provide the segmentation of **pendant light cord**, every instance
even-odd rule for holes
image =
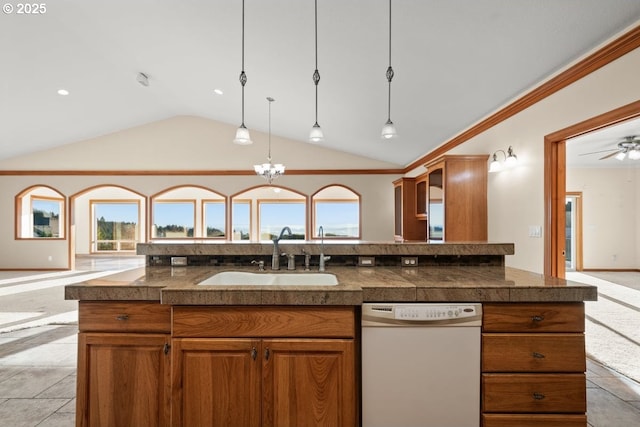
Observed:
[[[274,99],[270,97],[266,97],[269,102],[269,108],[268,121],[269,119],[268,130],[269,133],[268,138],[268,160],[270,164],[272,159],[271,156],[271,104],[274,100]]]
[[[392,41],[391,36],[392,38],[392,20],[391,15],[392,7],[391,0],[389,0],[389,66],[386,73],[386,76],[388,80],[388,122],[392,121],[390,120],[391,99],[391,82],[394,75],[393,69],[391,63]]]
[[[317,0],[315,0],[314,7],[315,31],[315,70],[313,76],[313,80],[315,84],[315,126],[318,126],[318,84],[320,80],[320,76],[318,70],[318,38],[317,9]]]
[[[242,49],[241,47],[242,57],[241,61],[242,63],[242,68],[239,79],[242,87],[242,126],[244,126],[244,113],[245,109],[244,100],[245,97],[244,92],[245,85],[247,80],[245,70],[245,52],[244,54],[245,48],[245,1],[243,0],[242,3]]]

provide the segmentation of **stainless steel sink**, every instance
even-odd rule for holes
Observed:
[[[214,275],[199,283],[197,285],[220,286],[252,285],[259,286],[334,286],[338,284],[336,276],[328,273],[256,273],[232,271],[226,271]]]

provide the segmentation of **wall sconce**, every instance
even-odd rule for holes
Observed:
[[[504,168],[512,168],[516,166],[518,162],[517,156],[513,152],[512,146],[509,146],[507,152],[503,150],[498,150],[493,153],[492,160],[490,164],[489,171],[491,173],[501,171],[503,167],[502,163],[498,159],[497,154],[498,152],[502,153],[505,158],[504,161]]]

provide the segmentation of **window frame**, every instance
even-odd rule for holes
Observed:
[[[253,216],[253,212],[252,205],[253,199],[238,199],[232,198],[230,204],[230,219],[231,227],[230,241],[251,241],[252,237]],[[248,214],[249,218],[248,231],[248,239],[234,239],[234,223],[233,219],[234,207],[235,203],[240,204],[244,204],[248,205]]]
[[[109,253],[136,252],[135,245],[141,241],[141,221],[142,215],[140,207],[140,200],[136,199],[89,199],[89,228],[89,249],[91,254]],[[131,242],[130,240],[106,240],[109,242],[114,241],[117,245],[117,250],[98,250],[99,242],[104,242],[98,240],[97,231],[97,219],[94,204],[127,204],[136,205],[137,211],[137,221],[135,231],[134,249],[120,249],[120,241]]]
[[[156,198],[151,201],[151,216],[150,214],[151,239],[166,240],[190,240],[195,239],[196,227],[196,199],[169,199]],[[157,233],[157,229],[155,220],[156,204],[190,204],[193,206],[193,213],[192,224],[193,236],[175,237],[160,237],[153,234]],[[186,231],[188,234],[188,229]]]
[[[226,240],[228,233],[227,231],[228,227],[228,223],[227,218],[228,206],[226,198],[221,199],[200,199],[201,209],[201,236],[203,239]],[[208,236],[207,229],[207,214],[206,205],[209,204],[223,204],[223,236]]]
[[[361,217],[362,219],[360,198],[346,199],[326,199],[312,198],[312,239],[319,239],[320,237],[318,230],[321,224],[318,224],[318,216],[317,205],[320,203],[345,204],[355,204],[358,208],[358,217],[357,236],[327,236],[326,234],[327,230],[324,230],[324,239],[356,240],[361,239]]]
[[[305,196],[301,196],[301,199],[256,199],[257,203],[257,217],[258,215],[257,224],[258,236],[260,241],[265,241],[262,238],[262,215],[261,208],[263,204],[295,204],[302,205],[304,210],[303,217],[303,226],[304,232],[302,240],[306,240],[309,234],[308,233],[307,218],[308,220],[308,208],[307,199]],[[290,227],[292,225],[286,225]]]
[[[45,185],[35,185],[20,192],[15,198],[15,213],[14,236],[15,240],[65,240],[67,233],[66,215],[67,203],[66,197],[56,189]],[[34,225],[33,204],[34,200],[50,201],[57,202],[59,207],[58,232],[58,236],[54,237],[45,237],[35,236],[33,232],[35,224]],[[23,229],[28,217],[28,229],[27,236],[23,235]],[[57,196],[37,194],[43,191],[56,193]],[[28,198],[28,212],[25,213],[25,199]]]

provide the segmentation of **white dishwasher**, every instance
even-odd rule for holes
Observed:
[[[439,304],[433,303],[406,304],[366,303],[362,308],[362,427],[478,427],[480,423],[480,365],[482,304]]]

